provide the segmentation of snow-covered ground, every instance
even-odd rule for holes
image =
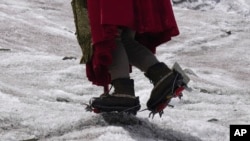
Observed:
[[[181,35],[158,48],[157,55],[159,59],[171,66],[177,61],[186,71],[192,80],[189,85],[194,90],[191,92],[185,92],[182,100],[174,99],[171,103],[175,108],[167,108],[162,118],[157,116],[153,119],[148,118],[149,111],[139,112],[136,119],[129,117],[125,123],[109,124],[108,117],[97,115],[93,113],[86,112],[82,103],[88,103],[89,99],[102,93],[102,88],[93,85],[85,78],[85,66],[79,64],[81,53],[74,34],[75,30],[71,8],[70,0],[8,0],[0,2],[0,126],[0,141],[38,140],[65,141],[109,141],[113,140],[128,141],[180,140],[185,141],[229,141],[229,124],[250,124],[250,83],[249,79],[250,73],[250,0],[174,0],[179,3],[174,6],[175,13],[181,33]],[[136,93],[141,99],[142,109],[146,108],[145,104],[152,86],[140,71],[135,68],[131,76],[136,82]],[[76,58],[69,60],[63,60],[64,56]]]

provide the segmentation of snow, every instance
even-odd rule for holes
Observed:
[[[136,119],[128,117],[127,124],[111,124],[102,116],[84,111],[83,103],[88,103],[89,99],[102,93],[102,88],[92,85],[85,77],[85,66],[79,64],[81,53],[74,34],[75,30],[71,8],[70,1],[66,0],[21,0],[10,0],[0,2],[0,30],[1,34],[0,43],[0,141],[43,140],[58,141],[62,140],[83,141],[81,140],[96,141],[123,140],[129,141],[176,140],[191,141],[195,140],[200,141],[229,141],[229,124],[250,124],[250,91],[249,87],[250,65],[250,39],[250,0],[237,0],[233,1],[223,0],[195,0],[183,1],[173,6],[181,34],[168,43],[161,45],[157,51],[157,58],[171,66],[177,61],[185,70],[191,79],[189,86],[193,89],[192,93],[185,91],[182,100],[173,99],[171,103],[175,107],[165,109],[163,117],[148,118],[149,111],[139,112]],[[136,82],[136,93],[140,98],[142,109],[146,108],[145,104],[153,87],[138,69],[134,68],[131,76]],[[62,60],[65,56],[75,57],[78,59]],[[139,124],[128,124],[134,120]]]

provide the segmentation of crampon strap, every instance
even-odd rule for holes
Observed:
[[[180,86],[182,87],[177,88],[174,94],[174,98],[175,97],[181,98],[183,96],[182,93],[184,91],[185,87],[184,86]]]

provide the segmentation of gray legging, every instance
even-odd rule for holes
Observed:
[[[109,67],[109,71],[111,75],[111,79],[114,80],[118,78],[129,78],[129,64],[130,64],[136,67],[145,72],[146,72],[149,67],[159,62],[153,53],[141,44],[134,40],[135,32],[129,29],[125,28],[119,30],[120,36],[116,38],[117,45],[116,49],[112,52],[113,61],[111,65]]]

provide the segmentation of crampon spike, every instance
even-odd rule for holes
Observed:
[[[85,109],[88,113],[89,112],[100,113],[101,111],[99,109],[95,108],[92,107],[91,104],[88,104],[84,103],[82,104],[86,106]]]
[[[166,101],[161,103],[157,105],[155,109],[149,114],[149,117],[153,116],[151,117],[154,118],[155,114],[159,113],[159,115],[161,118],[164,112],[163,111],[167,106],[172,107],[174,106],[170,105],[169,104],[170,100],[168,100]],[[182,86],[178,88],[177,87],[176,91],[175,91],[173,96],[174,98],[177,97],[181,99],[182,95],[182,93],[185,88],[186,87]]]
[[[153,119],[156,113],[152,112],[149,113],[149,119],[152,115],[152,119]]]
[[[150,112],[149,117],[149,119],[152,115],[152,120],[154,118],[155,114],[159,113],[159,115],[161,118],[164,112],[162,111],[168,106],[168,102],[166,102],[168,101],[164,102],[158,105],[155,109],[155,110]]]
[[[162,111],[159,112],[159,113],[160,119],[164,113],[163,109]]]
[[[82,104],[86,106],[85,109],[86,111],[91,112],[93,111],[92,107],[88,104],[84,103]]]

